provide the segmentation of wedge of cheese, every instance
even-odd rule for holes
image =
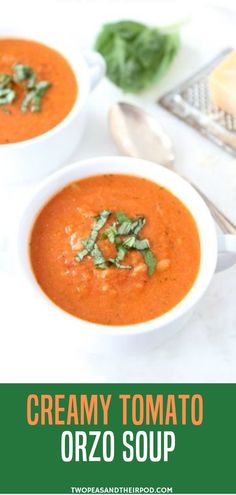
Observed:
[[[226,112],[231,114],[236,117],[236,50],[230,53],[211,73],[209,77],[209,85],[212,102],[214,103],[214,105]]]

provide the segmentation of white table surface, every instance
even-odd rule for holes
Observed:
[[[204,298],[197,308],[191,321],[173,338],[148,354],[128,358],[123,356],[100,358],[92,348],[90,355],[82,353],[77,343],[70,340],[69,333],[59,320],[55,322],[48,308],[43,311],[21,274],[16,263],[9,270],[0,273],[0,382],[91,382],[236,382],[236,267],[215,276]],[[9,19],[7,12],[15,12],[11,17],[11,26],[25,25],[25,35],[43,38],[46,32],[52,36],[56,35],[81,47],[91,47],[94,36],[103,22],[113,19],[136,18],[154,24],[169,23],[192,15],[192,20],[182,31],[183,44],[179,55],[168,74],[156,89],[141,97],[124,96],[128,100],[140,103],[158,118],[173,140],[176,154],[176,167],[194,180],[236,223],[236,160],[225,153],[159,107],[155,103],[156,98],[185,78],[227,45],[236,45],[236,13],[223,8],[201,7],[197,10],[191,6],[191,2],[145,1],[128,0],[124,1],[66,0],[48,1],[44,4],[48,15],[44,17],[45,9],[39,9],[36,20],[34,13],[36,2],[6,2],[4,18]],[[112,142],[107,125],[107,112],[112,102],[125,98],[118,89],[105,79],[91,96],[88,107],[88,122],[83,140],[72,160],[99,155],[118,154]],[[1,235],[9,234],[9,226],[14,239],[21,212],[36,186],[0,189]],[[22,6],[25,3],[27,11],[27,24],[22,15]],[[7,27],[1,18],[0,25],[1,33]],[[54,15],[53,34],[50,30],[50,20]]]

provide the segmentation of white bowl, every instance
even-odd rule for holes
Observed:
[[[41,304],[48,305],[48,310],[55,313],[55,323],[59,319],[64,321],[65,331],[72,344],[76,344],[80,347],[85,346],[88,350],[116,352],[119,350],[142,351],[157,344],[177,331],[185,322],[205,292],[215,272],[218,255],[218,241],[213,220],[207,207],[196,191],[183,179],[173,172],[151,162],[125,157],[99,157],[75,163],[50,176],[40,187],[28,205],[21,220],[18,236],[18,252],[21,265],[28,280]],[[31,268],[29,256],[29,242],[32,226],[39,211],[46,202],[58,191],[72,181],[95,175],[110,173],[126,173],[146,178],[168,189],[185,204],[195,219],[200,239],[201,257],[199,273],[191,289],[180,303],[163,315],[143,323],[120,326],[109,326],[91,323],[75,317],[65,312],[55,305],[44,293],[37,283]],[[220,236],[221,252],[230,252],[218,268],[223,269],[236,262],[236,236]]]
[[[95,52],[89,52],[79,53],[78,49],[70,46],[64,50],[63,54],[73,69],[77,82],[79,90],[77,98],[71,110],[65,118],[58,124],[48,131],[36,137],[20,142],[9,144],[0,144],[0,179],[1,185],[7,185],[22,184],[40,179],[48,175],[66,163],[77,147],[81,139],[85,125],[86,107],[90,91],[95,87],[103,76],[105,71],[105,62],[101,55]],[[48,45],[56,50],[57,46]]]

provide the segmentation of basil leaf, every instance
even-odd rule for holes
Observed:
[[[124,245],[124,243],[118,247],[117,254],[115,258],[109,258],[109,261],[118,268],[128,269],[132,269],[132,266],[130,265],[124,265],[119,262],[123,261],[127,253],[127,249],[128,250]]]
[[[86,242],[86,247],[89,253],[90,252],[91,252],[97,239],[99,230],[104,226],[108,218],[111,214],[111,212],[107,210],[103,210],[96,218],[96,222],[92,229],[91,233],[89,237]]]
[[[9,75],[5,73],[1,73],[0,76],[0,89],[3,89],[10,88],[10,85],[12,81],[12,77]]]
[[[33,99],[35,95],[34,91],[33,90],[27,93],[26,94],[21,104],[21,111],[23,112],[27,112],[28,108],[28,107],[30,103]]]
[[[26,112],[28,109],[30,102],[31,104],[31,111],[34,112],[39,112],[41,109],[42,97],[49,88],[50,88],[51,84],[47,81],[40,81],[34,86],[32,88],[29,92],[26,93],[25,97],[22,102],[21,107],[22,112]]]
[[[115,259],[118,261],[122,261],[125,257],[125,256],[127,253],[127,249],[123,244],[119,246],[117,251],[117,255]]]
[[[100,230],[105,224],[108,218],[111,214],[111,211],[107,210],[103,210],[96,218],[96,226],[95,224],[94,229]]]
[[[148,272],[149,276],[153,275],[155,271],[157,262],[156,256],[154,254],[150,249],[146,249],[142,251],[142,252],[144,259],[145,262],[148,268]]]
[[[93,260],[94,265],[99,268],[102,269],[103,269],[107,268],[107,264],[105,259],[102,253],[97,244],[95,244],[93,249],[91,253]]]
[[[35,89],[37,94],[37,96],[43,96],[47,90],[48,89],[51,87],[51,83],[45,80],[41,80],[35,85]]]
[[[123,212],[119,211],[115,213],[117,219],[119,223],[128,222],[130,220],[129,217]]]
[[[148,239],[135,239],[135,246],[134,244],[135,249],[140,250],[141,250],[141,251],[149,248],[150,246]]]
[[[135,236],[131,236],[127,238],[123,243],[123,247],[127,248],[131,248],[135,247],[136,242],[136,238]]]
[[[132,221],[130,220],[122,222],[118,229],[118,234],[123,235],[127,235],[131,233],[132,231]]]
[[[122,242],[121,238],[117,235],[115,239],[115,243],[116,247],[119,247],[122,243]]]
[[[87,249],[86,248],[84,249],[78,253],[77,254],[75,257],[75,259],[77,262],[81,262],[83,259],[88,253]]]
[[[0,105],[3,105],[12,103],[16,96],[15,92],[12,88],[12,79],[10,75],[1,72],[0,77]]]
[[[117,268],[122,269],[127,269],[129,270],[133,268],[131,265],[125,265],[120,263],[117,259],[118,258],[113,259],[115,258],[109,258],[109,262],[117,267]]]
[[[40,112],[41,110],[41,97],[39,96],[35,93],[32,99],[31,107],[31,111],[34,112]]]
[[[145,27],[145,25],[141,23],[134,21],[127,20],[125,21],[119,21],[115,23],[110,23],[106,24],[106,28],[112,33],[114,34],[115,33],[122,37],[122,38],[127,40],[130,41],[134,39],[136,35],[137,35],[141,32],[142,32]]]
[[[98,253],[98,245],[96,248],[95,247],[95,245],[98,235],[99,230],[104,226],[107,220],[111,213],[109,210],[103,210],[96,218],[96,222],[94,226],[92,228],[89,238],[82,241],[82,243],[84,247],[84,249],[78,253],[75,258],[79,263],[87,254],[92,253],[94,247],[95,251],[92,256],[96,258],[96,253]]]
[[[146,221],[144,217],[139,217],[135,222],[134,220],[133,225],[132,230],[135,235],[137,235],[143,227],[146,222]]]
[[[32,99],[31,110],[33,112],[38,112],[41,110],[42,98],[42,97],[45,93],[51,86],[51,84],[47,81],[39,81],[35,86],[33,90],[34,91],[34,95]]]
[[[16,83],[21,82],[25,80],[28,80],[28,87],[30,88],[34,83],[36,79],[36,75],[32,68],[30,66],[21,64],[18,63],[13,66],[13,78]]]
[[[12,103],[16,96],[16,94],[14,90],[10,88],[2,88],[4,89],[0,89],[0,105],[3,105]]]
[[[136,235],[138,234],[144,225],[145,224],[145,220],[144,217],[140,217],[134,220],[129,219],[125,221],[122,222],[118,229],[118,234],[123,235],[127,235],[132,233]]]
[[[110,239],[108,240],[112,243],[115,243],[116,241],[116,237],[118,233],[117,228],[116,229],[117,225],[115,221],[102,235],[102,239]]]
[[[126,92],[138,92],[145,89],[165,74],[177,53],[180,43],[179,35],[176,28],[165,30],[147,26],[143,24],[128,20],[105,24],[97,37],[95,46],[96,50],[102,54],[106,61],[107,67],[107,75],[110,80]]]

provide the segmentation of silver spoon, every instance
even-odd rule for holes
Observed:
[[[124,102],[118,102],[113,105],[109,112],[109,124],[112,135],[118,148],[123,153],[135,157],[150,160],[166,167],[174,170],[175,155],[174,155],[172,143],[169,137],[162,129],[155,118],[142,109],[134,105]],[[236,234],[236,227],[208,198],[196,185],[191,182],[188,178],[184,177],[197,191],[202,197],[209,208],[213,217],[220,228],[225,233]]]

